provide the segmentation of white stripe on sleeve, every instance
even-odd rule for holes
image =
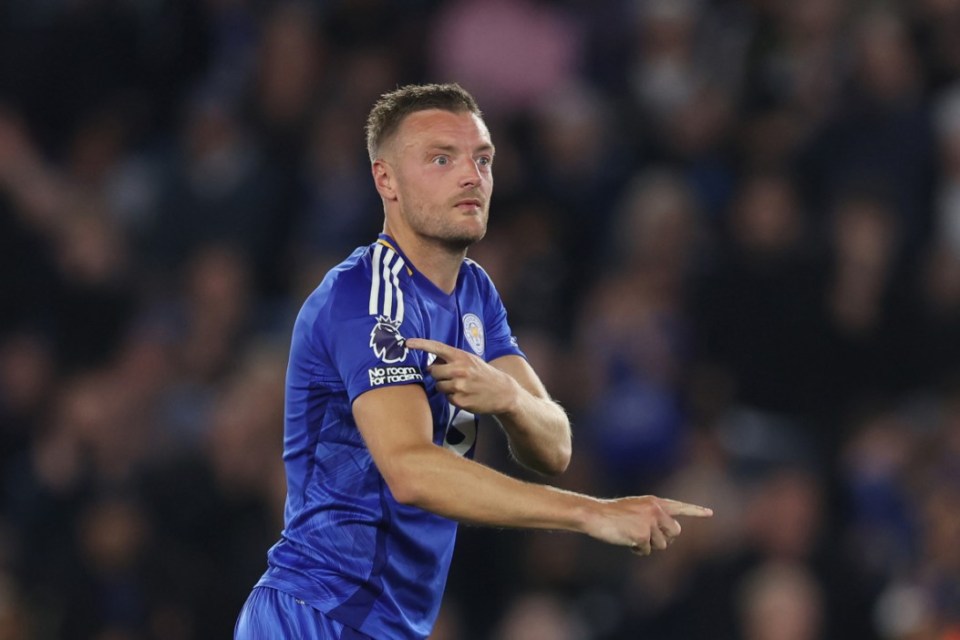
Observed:
[[[393,283],[390,274],[389,266],[391,261],[397,256],[393,251],[388,249],[387,253],[383,262],[382,272],[383,276],[384,290],[383,301],[384,299],[383,311],[383,315],[389,319],[392,319],[394,291]]]
[[[396,317],[393,319],[398,323],[402,323],[404,315],[404,305],[403,292],[400,286],[398,273],[404,267],[404,263],[403,259],[399,257],[391,270],[391,274],[396,293]]]
[[[372,279],[368,309],[370,314],[376,316],[378,312],[380,282],[381,260],[383,245],[377,244],[374,248],[373,252],[372,275]]]

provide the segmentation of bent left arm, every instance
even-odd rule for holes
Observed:
[[[549,475],[561,474],[569,465],[572,449],[570,423],[564,410],[551,398],[534,370],[524,358],[514,355],[503,356],[488,363],[474,355],[442,343],[427,339],[411,338],[406,341],[407,348],[422,350],[437,355],[437,361],[427,370],[435,379],[439,390],[446,394],[452,404],[468,411],[496,416],[503,426],[515,456],[520,463],[538,472]]]
[[[569,419],[563,408],[549,396],[548,392],[530,364],[521,356],[509,355],[493,360],[490,365],[512,378],[519,386],[514,401],[509,409],[496,415],[503,426],[508,438],[512,452],[519,462],[535,471],[549,475],[561,474],[568,467],[572,453],[572,439]]]

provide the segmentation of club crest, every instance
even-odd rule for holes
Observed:
[[[483,324],[478,316],[472,313],[468,313],[463,316],[464,337],[471,348],[478,356],[483,356],[485,348],[485,344]]]
[[[399,330],[400,323],[392,321],[383,316],[379,316],[375,325],[371,332],[369,345],[378,358],[385,363],[394,363],[402,361],[406,358],[408,351],[405,345],[405,340]]]

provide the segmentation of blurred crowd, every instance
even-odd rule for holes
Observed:
[[[575,461],[559,485],[606,496],[655,493],[711,506],[716,517],[692,522],[671,550],[642,560],[581,536],[463,528],[435,640],[958,640],[960,628],[960,0],[375,0],[7,0],[0,13],[0,639],[170,640],[226,637],[283,524],[282,395],[289,332],[299,304],[328,268],[379,232],[383,217],[363,145],[362,124],[376,96],[405,82],[458,81],[477,96],[498,148],[490,232],[470,254],[493,275],[524,351],[574,420]],[[480,460],[536,481],[508,459],[501,433],[483,433]]]

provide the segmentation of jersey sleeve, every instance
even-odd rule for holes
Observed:
[[[518,355],[525,358],[525,354],[521,350],[508,322],[506,309],[495,287],[486,272],[478,267],[482,281],[481,291],[484,298],[484,324],[486,328],[486,346],[484,357],[488,362],[500,357],[508,355]]]
[[[421,320],[417,315],[403,311],[403,293],[398,285],[392,295],[391,305],[385,305],[382,295],[373,306],[368,302],[371,284],[369,279],[340,288],[333,300],[324,330],[325,346],[334,366],[345,386],[351,403],[360,395],[372,389],[388,386],[417,383],[422,384],[424,363],[422,353],[409,351],[405,345],[406,337],[422,334]]]

